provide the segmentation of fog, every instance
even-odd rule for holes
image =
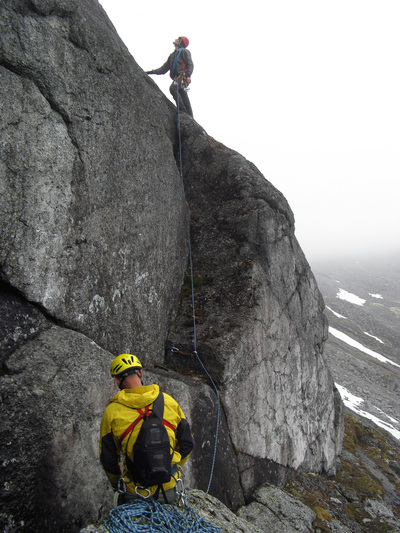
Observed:
[[[296,224],[296,235],[308,259],[362,254],[373,255],[399,250],[400,200],[400,70],[398,66],[400,5],[398,0],[373,1],[367,0],[315,0],[247,1],[236,5],[226,0],[195,2],[191,1],[175,6],[160,0],[138,4],[129,0],[100,0],[129,51],[144,71],[160,67],[173,49],[172,40],[181,35],[187,36],[195,67],[189,94],[196,121],[214,138],[240,153],[255,164],[267,179],[285,195],[294,213]],[[169,99],[170,80],[168,75],[152,77]]]

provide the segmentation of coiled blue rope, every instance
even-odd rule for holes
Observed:
[[[129,533],[150,532],[169,533],[173,532],[178,533],[182,532],[189,533],[220,533],[221,529],[197,515],[193,508],[186,506],[180,510],[176,507],[168,504],[162,504],[151,498],[147,499],[138,499],[130,503],[124,504],[112,509],[104,522],[105,526],[110,533]]]
[[[194,333],[194,354],[198,360],[207,376],[210,380],[217,396],[217,421],[215,437],[214,450],[210,476],[206,494],[210,493],[209,492],[212,481],[216,458],[218,440],[220,419],[220,398],[218,390],[215,383],[198,354],[197,349],[197,342],[196,325],[195,312],[194,289],[194,283],[192,253],[190,235],[189,237],[189,257],[190,263],[191,285],[192,313]],[[180,163],[180,175],[181,179],[183,196],[186,199],[183,176],[182,152],[180,122],[180,116],[179,101],[180,97],[179,92],[179,81],[177,84],[177,100],[178,122],[179,151]]]

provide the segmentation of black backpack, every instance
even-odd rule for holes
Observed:
[[[128,439],[128,443],[134,428],[139,421],[143,418],[143,423],[132,449],[132,457],[126,456],[126,462],[127,468],[134,482],[144,487],[158,485],[159,487],[163,484],[169,482],[171,478],[171,465],[173,452],[167,431],[163,423],[164,399],[163,393],[160,393],[153,404],[153,409],[150,411],[145,411],[143,415],[138,417],[135,422]]]

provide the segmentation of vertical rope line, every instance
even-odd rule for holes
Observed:
[[[194,331],[193,338],[194,346],[194,350],[196,354],[197,352],[197,341],[196,336],[197,338],[196,329],[195,304],[194,295],[193,266],[192,257],[191,242],[190,235],[189,238],[189,255],[190,263],[191,283],[191,287],[192,309],[193,325]]]
[[[179,147],[180,169],[180,173],[182,188],[183,195],[186,200],[185,188],[184,190],[184,187],[183,174],[182,167],[183,169],[182,158],[182,153],[181,138],[180,123],[180,119],[179,98],[179,88],[178,81],[176,82],[177,90],[177,100],[178,122],[178,131]],[[190,248],[190,234],[189,236],[189,250]],[[191,253],[190,255],[190,260],[191,258]]]
[[[216,458],[218,439],[220,420],[220,398],[218,390],[211,376],[205,367],[198,354],[195,350],[195,354],[203,369],[209,378],[211,382],[216,393],[217,399],[217,421],[215,437],[214,450],[213,456],[210,476],[208,486],[206,491],[206,495],[209,492],[213,476]]]
[[[191,293],[192,311],[194,334],[193,332],[194,354],[211,382],[217,397],[217,419],[213,457],[209,481],[206,493],[208,495],[211,486],[214,470],[216,458],[218,440],[220,421],[220,396],[218,390],[214,381],[199,356],[197,350],[197,342],[196,323],[195,310],[193,266],[190,233],[190,227],[189,230],[189,257],[191,281]],[[177,100],[178,122],[179,153],[180,163],[180,172],[183,196],[186,199],[183,176],[182,151],[180,120],[180,115],[179,102],[180,98],[179,91],[179,79],[177,82]]]

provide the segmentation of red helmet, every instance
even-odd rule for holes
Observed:
[[[185,47],[186,48],[189,44],[189,39],[187,37],[183,36],[179,37],[179,38],[183,43]]]

